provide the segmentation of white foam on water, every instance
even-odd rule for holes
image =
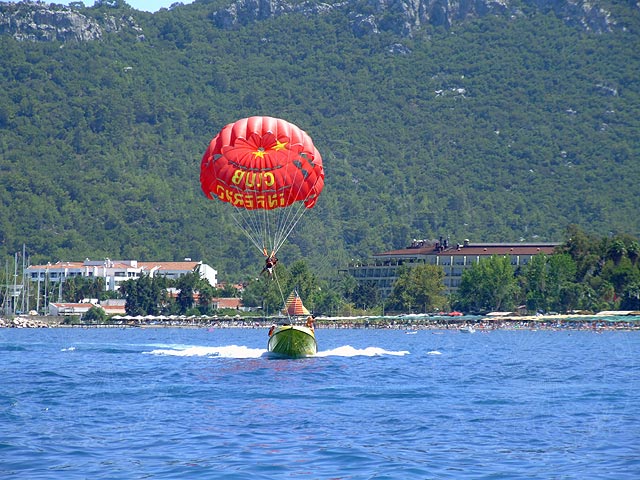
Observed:
[[[194,357],[209,357],[232,358],[242,359],[243,358],[258,358],[268,355],[268,350],[235,345],[221,346],[202,346],[168,345],[161,348],[157,348],[150,351],[142,352],[145,354],[163,356]],[[358,349],[348,345],[333,349],[319,352],[311,357],[348,357],[365,356],[369,357],[390,355],[388,356],[401,356],[408,355],[410,351],[391,351],[376,347],[369,347],[362,349]]]
[[[76,349],[76,347],[72,346],[73,347],[63,348],[61,350],[62,352],[73,351],[77,350]]]
[[[426,354],[431,355],[442,355],[442,353],[436,350],[432,351],[430,351]]]
[[[337,356],[344,357],[367,356],[371,357],[376,356],[388,355],[399,356],[403,356],[409,354],[409,351],[390,351],[377,347],[369,347],[362,349],[357,349],[349,345],[348,345],[329,350],[319,352],[314,356],[320,357]]]
[[[184,357],[210,357],[233,358],[260,358],[267,350],[263,349],[250,348],[245,346],[231,345],[226,346],[218,346],[214,347],[208,346],[179,346],[156,349],[142,353],[153,355],[177,356]]]

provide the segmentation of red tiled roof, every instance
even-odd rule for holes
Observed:
[[[92,307],[97,306],[91,303],[62,303],[52,302],[51,305],[53,305],[57,307],[58,308],[85,308],[89,309]]]
[[[158,268],[162,270],[175,270],[188,271],[193,270],[203,262],[192,261],[170,262],[137,262],[137,268],[128,263],[121,261],[115,261],[108,265],[108,268],[129,269],[143,268],[146,270],[150,270],[154,268]],[[104,267],[106,266],[102,264],[91,264],[86,266],[84,262],[70,261],[59,261],[54,264],[38,265],[30,265],[27,269],[56,269],[65,268]]]
[[[411,256],[409,257],[432,255],[446,256],[453,255],[534,255],[539,253],[552,254],[559,243],[519,244],[521,243],[507,244],[470,244],[459,248],[453,247],[440,251],[436,251],[434,245],[430,245],[417,248],[408,248],[390,251],[373,255],[376,257],[385,256]]]
[[[151,269],[156,268],[163,270],[180,270],[185,271],[190,270],[194,270],[202,262],[188,261],[184,261],[180,262],[138,262],[138,267],[144,267],[146,271]]]
[[[124,305],[101,305],[101,307],[107,314],[111,314],[126,313],[126,309]]]
[[[551,254],[555,251],[555,246],[544,245],[538,246],[514,245],[496,246],[473,246],[463,247],[459,250],[454,248],[440,253],[442,255],[533,255],[541,253]]]
[[[231,298],[216,298],[212,299],[213,303],[217,305],[217,308],[231,308],[235,309],[239,308],[241,304],[241,298],[229,297]]]
[[[417,248],[407,248],[395,250],[390,251],[376,254],[374,256],[402,255],[407,256],[413,256],[434,254],[435,252],[433,245],[430,246]]]
[[[125,263],[121,262],[113,262],[106,267],[106,268],[113,269],[136,269],[140,267],[135,267],[130,264]],[[100,265],[97,267],[104,267],[104,265]]]
[[[29,269],[49,269],[70,268],[80,268],[84,267],[83,262],[61,262],[59,261],[54,264],[36,265],[31,265],[26,268]]]

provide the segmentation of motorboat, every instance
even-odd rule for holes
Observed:
[[[313,328],[298,325],[287,324],[274,327],[270,334],[268,344],[268,351],[283,357],[294,358],[304,357],[313,355],[317,353],[317,344]]]
[[[313,355],[317,353],[317,344],[313,324],[313,317],[308,310],[303,304],[297,292],[293,291],[286,300],[283,311],[292,322],[276,326],[272,326],[269,332],[268,351],[282,357],[297,358]],[[295,324],[295,319],[304,317],[306,314],[307,318],[305,326]]]

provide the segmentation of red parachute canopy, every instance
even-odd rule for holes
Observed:
[[[321,156],[306,133],[296,126],[284,120],[265,116],[254,116],[226,125],[211,141],[201,161],[200,178],[201,188],[209,199],[217,198],[238,208],[249,210],[261,209],[268,210],[289,206],[301,200],[306,208],[312,208],[324,186],[324,173]]]

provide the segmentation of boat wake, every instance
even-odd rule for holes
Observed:
[[[269,357],[269,352],[265,349],[234,345],[222,346],[185,346],[179,345],[171,346],[167,345],[150,351],[143,352],[144,354],[160,356],[195,357],[224,358],[233,358],[237,359],[252,358]],[[358,349],[348,345],[325,351],[320,351],[311,357],[350,357],[365,356],[369,357],[389,355],[390,356],[403,356],[409,354],[409,351],[391,351],[376,347],[369,347],[362,349]]]
[[[357,349],[351,346],[348,345],[329,350],[319,352],[314,356],[321,357],[327,357],[334,356],[345,357],[366,356],[370,357],[387,355],[396,356],[403,356],[409,354],[409,351],[390,351],[377,347],[369,347],[362,349]]]
[[[166,356],[193,357],[208,357],[235,358],[239,359],[244,358],[258,358],[267,353],[267,349],[250,348],[245,346],[231,345],[226,346],[213,347],[207,346],[180,346],[161,348],[142,353],[151,355]]]

